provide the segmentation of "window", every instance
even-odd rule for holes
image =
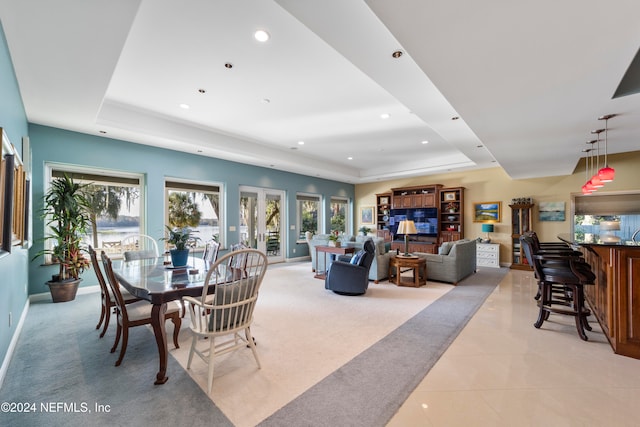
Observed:
[[[296,194],[297,216],[297,228],[299,232],[298,240],[305,240],[305,233],[308,231],[318,235],[321,231],[320,227],[322,222],[321,197],[317,195],[301,194]]]
[[[224,229],[220,215],[221,209],[220,203],[221,199],[221,185],[208,183],[184,182],[168,179],[165,183],[166,194],[165,207],[165,223],[173,227],[189,227],[195,231],[195,236],[199,239],[196,243],[196,247],[204,247],[207,241],[213,239],[222,244],[222,233]]]
[[[331,197],[330,201],[331,215],[331,231],[336,230],[341,232],[346,233],[350,230],[350,220],[349,222],[350,215],[348,215],[349,209],[349,204],[348,199],[344,198],[335,197]]]
[[[139,174],[132,174],[115,171],[102,171],[98,172],[94,169],[57,165],[53,166],[49,165],[49,180],[69,175],[77,182],[87,185],[87,197],[90,203],[90,228],[83,239],[83,243],[92,245],[98,252],[102,250],[108,253],[120,254],[120,242],[127,234],[145,234],[143,211],[141,207],[144,206],[143,181],[143,176]]]

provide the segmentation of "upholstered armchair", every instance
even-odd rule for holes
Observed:
[[[343,256],[331,264],[325,278],[325,288],[342,295],[360,295],[365,293],[368,288],[369,276],[369,271],[375,255],[375,245],[370,239],[364,243],[363,250],[358,252],[348,260]]]

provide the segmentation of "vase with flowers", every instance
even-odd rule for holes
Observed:
[[[453,202],[449,202],[446,207],[446,210],[450,213],[456,213],[458,209],[458,206]]]
[[[329,242],[328,243],[329,246],[340,247],[341,245],[340,236],[340,232],[337,230],[333,230],[330,234],[328,238]]]

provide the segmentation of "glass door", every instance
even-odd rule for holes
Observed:
[[[284,191],[256,187],[240,186],[240,240],[248,246],[260,250],[266,254],[270,263],[284,261],[283,209]]]

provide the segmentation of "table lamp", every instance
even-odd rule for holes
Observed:
[[[410,256],[408,249],[408,236],[411,234],[417,234],[417,232],[414,221],[410,220],[406,220],[404,221],[400,221],[397,231],[397,234],[404,234],[405,247],[405,251],[404,256]]]
[[[489,236],[489,233],[494,231],[494,225],[492,224],[482,224],[482,232],[483,232],[487,233],[487,237],[485,241],[485,243],[489,243],[491,240]]]

